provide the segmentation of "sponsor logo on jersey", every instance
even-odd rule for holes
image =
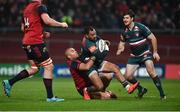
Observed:
[[[135,26],[134,31],[139,31],[139,27]]]
[[[135,25],[134,31],[136,36],[138,37],[139,35],[139,28],[136,26]]]

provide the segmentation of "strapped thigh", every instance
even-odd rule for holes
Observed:
[[[49,58],[48,59],[40,63],[39,66],[47,66],[51,64],[52,64],[52,60],[53,59]]]
[[[100,65],[99,69],[98,67],[98,72],[102,72],[106,63],[107,63],[107,61],[103,61]]]

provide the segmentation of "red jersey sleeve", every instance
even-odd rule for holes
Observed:
[[[41,5],[38,7],[38,11],[39,15],[43,14],[44,13],[48,13],[47,7],[45,5]]]
[[[68,64],[70,68],[78,70],[81,62],[77,60],[75,61],[68,61]]]

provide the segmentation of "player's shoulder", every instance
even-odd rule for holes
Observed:
[[[31,11],[35,8],[39,8],[41,5],[39,2],[35,1],[30,1],[32,2],[28,3],[24,9],[24,11]]]
[[[127,27],[123,27],[123,30],[121,31],[121,35],[124,37],[125,34],[129,31]]]
[[[46,5],[42,4],[40,4],[39,3],[38,8],[47,9]]]
[[[67,65],[70,66],[72,62],[71,60],[66,60]]]
[[[27,5],[32,6],[38,7],[42,4],[36,1],[32,1]]]
[[[128,32],[128,27],[127,26],[123,26],[122,29],[121,33],[124,34],[122,33]]]
[[[68,63],[66,64],[77,63],[81,63],[80,59],[79,58],[75,60],[69,60],[65,61]]]
[[[140,29],[141,29],[142,32],[146,34],[144,35],[147,35],[147,37],[150,33],[151,35],[151,30],[145,25],[141,23],[136,23],[136,26]]]
[[[147,28],[147,26],[139,22],[134,22],[135,26],[139,27],[140,28]]]
[[[38,12],[41,13],[48,13],[48,11],[46,5],[42,4],[41,3],[38,7]]]
[[[98,34],[96,37],[98,40],[102,39]]]
[[[83,46],[86,46],[89,41],[90,40],[85,37],[83,37],[82,42]]]
[[[95,42],[87,38],[85,40],[85,44],[88,45],[93,43]]]

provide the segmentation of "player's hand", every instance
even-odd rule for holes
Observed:
[[[61,25],[63,28],[68,28],[68,24],[66,22],[62,22]]]
[[[158,62],[160,59],[160,57],[158,53],[156,52],[154,53],[153,54],[153,58]]]
[[[120,55],[124,50],[124,47],[120,48],[119,48],[116,53],[116,55]]]
[[[94,61],[96,60],[96,57],[95,56],[91,56],[90,59]]]
[[[43,32],[43,37],[45,38],[49,38],[50,36],[50,32]]]

